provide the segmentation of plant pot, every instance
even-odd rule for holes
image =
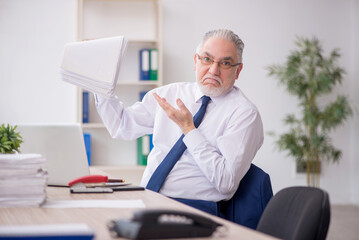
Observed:
[[[309,161],[309,172],[311,173],[320,174],[321,170],[321,162],[315,161]],[[297,162],[296,167],[296,172],[299,173],[307,173],[307,166],[308,168],[307,162],[303,161],[304,162]]]

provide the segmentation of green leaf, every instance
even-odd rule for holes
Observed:
[[[15,149],[15,151],[19,151],[20,146],[23,141],[21,136],[19,132],[16,132],[16,130],[17,126],[12,126],[8,123],[5,127],[5,123],[0,126],[0,152],[3,153],[12,153]]]
[[[331,130],[335,128],[344,122],[348,117],[352,115],[352,110],[345,96],[338,96],[336,100],[328,105],[324,110],[320,117],[322,124],[322,130],[325,131]]]

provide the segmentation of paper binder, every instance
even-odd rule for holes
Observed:
[[[158,77],[158,50],[156,49],[151,49],[150,52],[150,64],[149,79],[153,81],[156,81]]]
[[[139,56],[140,62],[140,80],[150,80],[150,49],[141,49],[139,53],[141,55]]]

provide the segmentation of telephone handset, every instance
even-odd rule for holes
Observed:
[[[208,218],[199,215],[181,211],[163,210],[145,210],[136,212],[131,220],[125,219],[121,219],[111,222],[108,227],[112,234],[116,237],[124,237],[132,239],[143,239],[176,238],[203,237],[210,236],[217,228],[222,225]]]

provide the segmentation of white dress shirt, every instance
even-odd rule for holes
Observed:
[[[159,193],[169,197],[218,201],[231,198],[236,191],[242,178],[248,170],[256,153],[263,143],[263,128],[261,118],[257,109],[244,95],[239,88],[234,87],[224,95],[211,98],[202,122],[198,128],[189,132],[183,139],[187,149],[169,174]],[[201,105],[201,99],[203,95],[196,83],[189,83],[185,82],[171,84],[149,91],[142,100],[127,108],[115,96],[109,99],[96,96],[96,104],[99,114],[112,137],[127,140],[133,140],[144,135],[153,133],[153,148],[148,157],[147,166],[141,181],[141,186],[146,186],[150,178],[155,170],[181,135],[182,131],[166,114],[153,97],[153,92],[166,99],[168,103],[177,108],[176,99],[180,98],[193,115],[197,112]]]

